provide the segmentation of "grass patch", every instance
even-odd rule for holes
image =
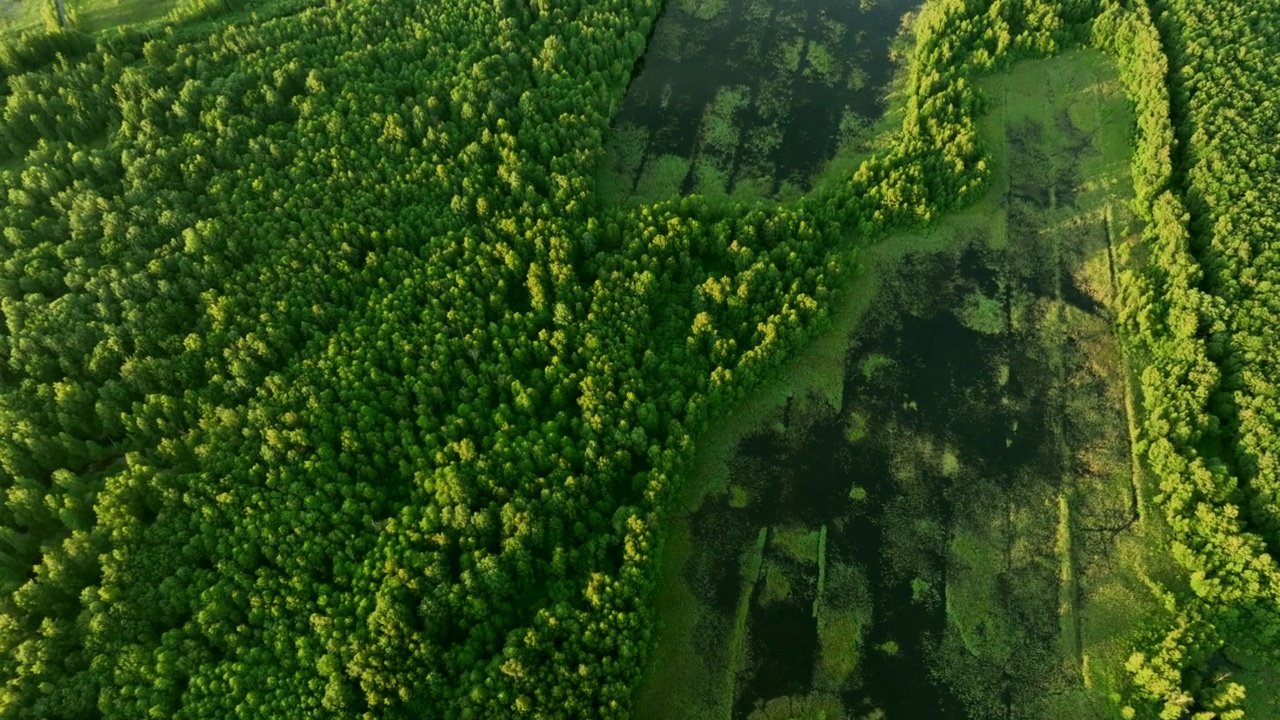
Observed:
[[[827,565],[826,558],[827,536],[828,531],[825,523],[820,532],[818,548],[818,577],[816,593],[813,604],[812,615],[816,618],[819,613],[819,609],[821,605],[826,582],[826,569]]]
[[[846,36],[848,29],[846,25],[838,21],[828,17],[824,14],[819,19],[822,29],[823,42],[831,46],[839,46]]]
[[[74,10],[78,18],[78,28],[86,32],[98,32],[120,26],[141,24],[164,19],[180,7],[176,0],[68,0],[68,6]]]
[[[16,35],[27,30],[39,29],[45,27],[45,21],[44,17],[46,5],[42,0],[0,0],[0,35]],[[52,6],[53,0],[48,0],[47,4]]]
[[[846,88],[852,92],[856,92],[864,89],[869,82],[869,76],[863,68],[856,66],[851,67],[846,80]]]
[[[943,451],[940,458],[940,472],[943,477],[952,478],[956,477],[959,473],[961,465],[958,457],[954,451],[948,449]]]
[[[734,180],[730,199],[746,203],[762,202],[767,200],[772,194],[775,184],[771,177],[767,175],[745,177],[741,175]]]
[[[819,557],[819,553],[822,531],[808,531],[802,528],[787,527],[775,530],[770,541],[772,547],[788,555],[792,558],[802,563],[817,564]]]
[[[758,25],[766,25],[773,15],[773,3],[768,0],[747,0],[743,5],[743,17],[750,23]]]
[[[871,120],[847,107],[842,112],[837,132],[839,146],[843,148],[852,148],[859,147],[860,143],[865,139],[872,127]]]
[[[766,121],[776,123],[786,118],[790,110],[792,99],[791,81],[787,74],[781,72],[779,75],[761,80],[758,86],[755,99],[755,108],[760,117]],[[781,129],[777,131],[779,145],[781,141]]]
[[[651,203],[678,196],[690,169],[690,163],[688,159],[680,156],[667,154],[649,158],[636,185],[635,196],[641,203]]]
[[[708,157],[700,157],[694,164],[693,168],[694,178],[694,185],[693,192],[711,198],[718,198],[727,195],[728,185],[728,173],[721,168],[716,161]]]
[[[873,353],[864,357],[859,364],[859,370],[865,379],[869,381],[883,370],[892,367],[896,362],[888,356],[877,353]]]
[[[759,599],[761,604],[765,605],[777,602],[784,602],[790,597],[791,589],[791,583],[783,566],[774,562],[766,562],[764,568],[764,580]]]
[[[817,624],[820,648],[820,666],[825,682],[835,689],[846,683],[856,670],[861,659],[863,638],[866,630],[866,619],[850,609],[838,611],[825,611],[819,615]]]
[[[744,145],[745,155],[744,161],[753,166],[762,166],[769,164],[768,159],[774,152],[782,146],[783,138],[783,133],[778,122],[751,128],[746,133],[746,140]]]
[[[814,686],[819,689],[834,692],[840,691],[855,674],[862,659],[866,643],[866,636],[872,625],[873,617],[868,582],[865,574],[856,566],[832,560],[828,569],[826,600],[816,616],[819,644],[819,658]]]

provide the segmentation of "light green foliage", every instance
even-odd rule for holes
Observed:
[[[774,183],[768,173],[752,176],[744,175],[740,173],[733,181],[732,193],[731,198],[735,201],[740,201],[744,203],[749,203],[765,201],[773,195]]]
[[[828,682],[834,687],[839,687],[845,684],[857,669],[861,658],[866,619],[853,610],[824,610],[818,614],[818,632],[820,647],[820,667]]]
[[[812,616],[817,617],[823,604],[823,596],[825,591],[827,572],[827,525],[822,525],[818,545],[818,552],[817,556],[818,572],[817,586],[812,608]]]
[[[975,291],[966,298],[964,306],[960,309],[958,315],[965,326],[978,332],[989,334],[998,334],[1006,330],[1006,314],[1003,302],[999,299],[987,297],[980,292]]]
[[[743,4],[743,14],[747,21],[753,24],[766,25],[773,14],[773,3],[769,0],[746,0]]]
[[[942,476],[949,478],[954,478],[960,471],[960,463],[956,454],[950,449],[942,451],[939,470]]]
[[[850,68],[846,81],[846,88],[851,91],[856,92],[864,89],[869,81],[866,71],[855,65]]]
[[[805,72],[806,76],[815,76],[820,81],[828,85],[834,85],[839,81],[841,73],[840,64],[825,45],[815,40],[810,40],[808,44],[805,58],[807,63]]]
[[[827,17],[825,12],[821,12],[819,18],[822,29],[823,41],[830,46],[839,46],[844,39],[848,29],[845,25],[831,18]]]
[[[921,578],[913,578],[911,582],[912,602],[919,603],[923,603],[936,600],[936,593],[931,583]]]
[[[669,16],[667,20],[661,24],[661,30],[656,33],[648,52],[678,62],[686,60],[688,55],[696,49],[702,36],[700,32],[698,23],[684,18]]]
[[[777,122],[767,125],[754,127],[747,131],[747,137],[745,145],[746,161],[761,165],[768,162],[767,158],[782,145],[782,130]]]

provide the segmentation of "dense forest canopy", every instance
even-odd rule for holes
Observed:
[[[4,121],[0,129],[0,484],[0,654],[0,715],[13,718],[302,716],[433,717],[624,717],[651,642],[650,592],[661,553],[659,533],[700,429],[822,325],[830,295],[856,263],[854,247],[977,198],[988,174],[972,121],[983,106],[972,79],[1015,60],[1094,40],[1116,54],[1139,117],[1135,175],[1150,248],[1129,273],[1125,326],[1143,350],[1147,453],[1191,583],[1168,593],[1174,624],[1136,642],[1129,716],[1231,717],[1242,690],[1206,670],[1223,643],[1244,643],[1276,663],[1276,515],[1268,269],[1274,163],[1256,151],[1274,120],[1251,101],[1269,94],[1273,12],[1251,3],[1173,3],[1158,29],[1143,1],[931,0],[920,10],[906,67],[904,121],[892,148],[870,158],[842,184],[788,203],[711,205],[697,196],[623,209],[598,202],[593,185],[605,135],[660,6],[656,0],[459,2],[289,4],[214,29],[31,34],[2,46]]]

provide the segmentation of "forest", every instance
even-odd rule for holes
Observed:
[[[857,5],[789,0],[456,0],[444,3],[197,0],[162,4],[0,1],[0,656],[0,718],[272,717],[565,718],[1106,717],[1217,720],[1280,717],[1280,510],[1271,241],[1277,235],[1274,78],[1280,9],[1244,0],[865,0]],[[776,653],[776,636],[794,626],[813,637],[803,657]],[[692,611],[687,581],[700,571],[719,609]],[[705,680],[692,660],[717,663],[695,708],[675,686]],[[733,444],[750,435],[771,451],[740,463]]]

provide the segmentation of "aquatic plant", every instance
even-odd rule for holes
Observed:
[[[729,0],[674,0],[673,6],[693,17],[703,21],[710,21],[719,17],[729,10]]]
[[[806,58],[807,64],[805,76],[816,79],[829,86],[833,86],[839,81],[841,73],[840,64],[825,45],[818,41],[810,40],[807,46]]]
[[[779,44],[778,57],[778,66],[788,73],[796,73],[799,69],[803,58],[806,41],[804,37],[797,37]]]

